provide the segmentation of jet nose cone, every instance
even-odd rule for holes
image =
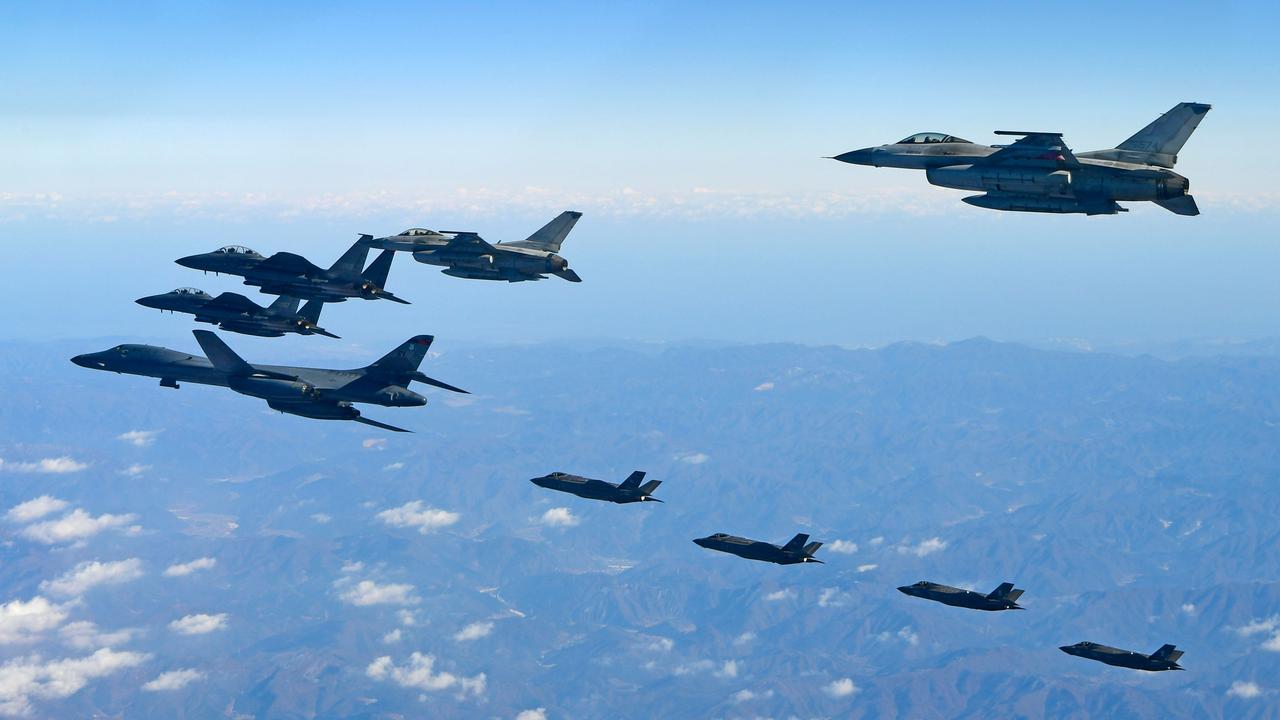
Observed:
[[[839,161],[852,164],[869,165],[874,165],[873,158],[876,148],[865,148],[840,154],[832,158]]]
[[[1058,649],[1065,653],[1075,655],[1075,646],[1060,646]]]
[[[136,303],[143,306],[155,309],[160,307],[159,301],[162,296],[156,295],[154,296],[148,296],[135,300]]]
[[[548,479],[544,476],[530,479],[530,482],[541,487],[546,487],[548,483]]]
[[[709,542],[709,538],[698,538],[693,540],[693,542],[701,547],[708,547]]]
[[[203,265],[204,254],[198,254],[196,255],[186,256],[175,260],[176,263],[182,266],[193,269],[201,269]]]
[[[901,593],[911,595],[911,590],[910,586],[900,586],[896,589]]]

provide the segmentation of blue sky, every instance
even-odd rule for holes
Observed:
[[[1280,293],[1264,270],[1280,260],[1272,229],[1280,202],[1266,140],[1280,124],[1273,74],[1280,56],[1270,35],[1280,17],[1272,3],[1159,3],[1052,6],[992,3],[889,5],[487,4],[454,6],[233,4],[43,4],[8,10],[0,35],[0,237],[26,272],[8,286],[14,298],[64,287],[56,299],[0,309],[0,338],[134,334],[185,339],[187,324],[144,314],[127,300],[184,283],[215,291],[244,288],[178,270],[170,258],[234,241],[267,252],[299,249],[326,265],[358,232],[391,233],[412,225],[475,229],[496,240],[521,237],[566,207],[587,213],[564,251],[588,283],[503,286],[457,281],[403,259],[391,277],[419,304],[408,314],[368,303],[334,308],[334,316],[374,337],[401,335],[406,325],[475,339],[593,336],[860,344],[967,337],[1135,339],[1280,335],[1272,312]],[[936,129],[987,143],[1000,128],[1060,130],[1078,151],[1112,146],[1182,99],[1216,106],[1180,157],[1205,214],[1189,220],[1137,203],[1128,215],[1105,218],[1001,215],[960,205],[962,193],[930,187],[918,173],[843,166],[820,157]],[[533,329],[514,320],[513,309],[536,307],[548,327]],[[70,259],[52,274],[50,237]]]

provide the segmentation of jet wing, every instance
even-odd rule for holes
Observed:
[[[254,275],[270,275],[276,277],[310,277],[322,274],[324,270],[315,265],[305,258],[297,254],[286,252],[278,252],[257,265],[253,272]]]
[[[439,251],[445,255],[482,255],[497,252],[497,248],[483,239],[476,233],[459,233]]]
[[[225,292],[219,295],[201,308],[202,312],[212,310],[234,314],[246,314],[251,315],[262,310],[262,308],[244,296],[237,293]]]
[[[1075,169],[1081,166],[1079,161],[1063,141],[1061,133],[1009,131],[996,131],[996,135],[1008,135],[1021,136],[1017,141],[984,158],[974,161],[973,165],[1015,165],[1061,169]]]

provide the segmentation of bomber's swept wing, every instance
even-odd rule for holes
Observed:
[[[262,308],[244,296],[237,293],[223,292],[204,306],[201,311],[213,309],[234,313],[242,313],[251,315],[262,310]]]
[[[1051,167],[1057,169],[1074,169],[1079,167],[1080,163],[1062,139],[1062,133],[1011,131],[995,131],[997,135],[1021,136],[1017,141],[1000,149],[995,153],[975,161],[974,165],[1009,164],[1043,167]]]
[[[278,252],[260,263],[255,269],[254,274],[269,274],[284,277],[311,277],[324,273],[323,269],[315,265],[305,258],[297,254],[286,252]]]
[[[193,330],[193,334],[212,365],[217,369],[234,376],[247,377],[259,377],[288,380],[297,380],[296,376],[289,374],[257,368],[246,361],[235,352],[213,332],[198,329]]]

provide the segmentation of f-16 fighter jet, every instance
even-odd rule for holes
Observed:
[[[367,403],[390,407],[424,406],[428,399],[407,388],[414,381],[459,393],[468,392],[423,375],[418,369],[433,341],[433,336],[422,335],[412,338],[368,367],[346,370],[249,364],[213,333],[205,330],[194,330],[193,334],[208,358],[155,346],[126,344],[100,352],[73,357],[71,362],[86,368],[158,378],[162,387],[179,388],[179,381],[227,387],[239,393],[266,400],[270,407],[281,412],[317,419],[350,420],[396,432],[409,431],[363,417],[351,403]]]
[[[770,543],[748,539],[723,533],[717,533],[710,536],[693,540],[695,544],[705,548],[733,554],[743,558],[768,562],[783,565],[806,563],[823,563],[812,556],[824,544],[820,542],[809,543],[809,534],[798,534],[781,547]]]
[[[1186,178],[1172,171],[1179,151],[1212,106],[1184,101],[1114,148],[1073,154],[1058,132],[996,131],[997,135],[1018,136],[1013,144],[986,146],[943,133],[918,133],[896,143],[846,152],[833,159],[852,164],[925,170],[927,182],[936,186],[984,192],[961,199],[966,203],[987,209],[1052,213],[1114,214],[1126,210],[1116,201],[1151,201],[1176,214],[1192,216],[1200,214]]]
[[[364,264],[370,250],[371,236],[364,235],[327,270],[316,266],[302,256],[283,251],[266,258],[254,250],[240,246],[227,246],[215,251],[180,258],[176,262],[182,266],[209,272],[243,276],[245,285],[256,286],[266,293],[327,302],[342,302],[351,297],[370,300],[385,299],[404,304],[409,303],[384,289],[394,253],[390,251],[383,252],[365,269]]]
[[[1015,602],[1025,591],[1014,588],[1013,583],[1003,583],[990,593],[984,594],[927,581],[920,581],[912,585],[902,586],[897,589],[905,594],[930,600],[953,606],[988,611],[1024,609]]]
[[[581,216],[580,212],[566,211],[523,241],[491,244],[473,232],[446,231],[440,232],[418,228],[409,229],[400,234],[369,241],[372,246],[386,249],[411,252],[418,262],[445,267],[442,273],[455,277],[513,282],[540,280],[551,274],[572,282],[580,282],[581,278],[568,267],[568,262],[558,254],[562,243]]]
[[[340,338],[317,325],[323,302],[318,300],[309,301],[299,310],[299,299],[281,295],[267,307],[263,308],[241,294],[225,292],[215,298],[196,288],[183,287],[167,293],[140,298],[134,302],[146,307],[194,315],[196,321],[214,324],[227,331],[263,337],[280,337],[287,333],[306,335],[314,334],[334,338]]]
[[[655,479],[641,485],[645,472],[635,471],[630,474],[626,480],[616,485],[608,482],[560,472],[554,472],[544,476],[531,479],[531,482],[541,487],[573,494],[583,498],[608,501],[619,504],[653,501],[662,502],[651,495],[662,482]]]
[[[1115,648],[1086,641],[1058,648],[1068,654],[1102,662],[1109,665],[1147,671],[1185,670],[1176,662],[1184,653],[1175,649],[1174,645],[1166,644],[1150,655]]]

